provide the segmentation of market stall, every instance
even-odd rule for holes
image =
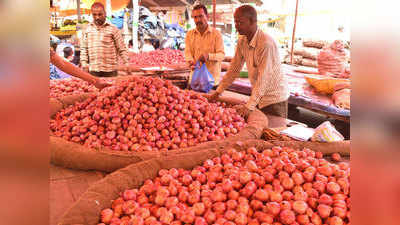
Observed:
[[[264,142],[260,140],[250,140],[260,138],[266,124],[270,125],[270,118],[266,121],[257,117],[247,119],[253,128],[247,128],[247,137],[241,137],[232,136],[224,140],[215,141],[188,148],[176,149],[159,155],[149,152],[142,152],[133,157],[134,152],[121,152],[117,150],[109,151],[88,149],[84,146],[77,143],[59,143],[66,141],[53,137],[49,138],[52,154],[52,162],[60,166],[78,169],[111,172],[127,166],[122,171],[130,170],[129,168],[148,164],[161,166],[160,168],[152,166],[140,169],[141,173],[146,175],[141,179],[150,178],[160,169],[173,167],[191,169],[195,165],[199,165],[206,160],[220,156],[233,144],[242,151],[254,146],[261,151],[276,146],[290,146],[295,149],[301,149],[306,146],[311,149],[324,152],[327,156],[339,152],[345,156],[350,153],[349,142],[328,143],[298,142],[292,141],[284,142],[276,141]],[[115,199],[117,193],[107,188],[100,193],[95,188],[105,184],[102,179],[106,174],[102,172],[86,172],[74,170],[66,170],[62,168],[52,167],[51,187],[52,211],[51,219],[58,224],[92,224],[92,221],[100,221],[99,213],[104,208],[109,207],[110,199]],[[54,135],[60,135],[59,131],[63,131],[63,118],[70,109],[78,110],[85,105],[81,102],[88,98],[84,96],[78,98],[58,97],[61,105],[51,104],[62,113],[58,116],[54,110],[52,116],[60,121],[58,125],[52,121],[50,126]],[[233,93],[228,92],[221,98],[233,105],[243,102],[243,97]],[[124,184],[115,186],[121,191],[127,188],[133,188],[127,179],[133,179],[119,176],[118,180]],[[278,128],[283,129],[292,124],[287,121],[275,126]],[[79,116],[76,112],[71,114],[77,121],[85,111],[84,107]],[[150,80],[157,79],[146,77],[141,78],[137,77],[133,79],[140,82],[140,79]],[[103,99],[107,91],[103,91],[96,99]],[[141,185],[144,180],[137,180],[135,185]],[[141,155],[141,161],[134,157]],[[74,136],[70,141],[78,141]],[[58,131],[57,125],[62,127]],[[114,101],[121,98],[110,99]],[[143,91],[142,96],[148,91]],[[170,86],[169,90],[175,90]],[[92,200],[95,200],[95,208]],[[112,181],[113,185],[118,184]],[[90,131],[85,131],[83,135]],[[111,177],[116,176],[111,173]],[[93,199],[88,201],[88,197]],[[136,172],[133,177],[137,176]]]
[[[287,78],[290,92],[289,103],[290,104],[308,109],[325,115],[332,118],[347,122],[350,122],[350,109],[343,109],[336,106],[331,96],[330,95],[318,93],[305,79],[306,74],[297,72],[295,71],[301,68],[284,64],[282,65],[284,74]],[[251,84],[247,78],[239,78],[227,89],[248,95],[251,95]],[[312,71],[308,68],[304,68],[303,66],[303,70]]]
[[[51,151],[50,180],[50,225],[91,224],[107,225],[144,224],[260,224],[265,223],[296,224],[350,224],[350,167],[348,162],[350,153],[350,141],[346,140],[331,126],[324,124],[315,129],[289,119],[266,115],[257,110],[245,118],[238,115],[233,106],[247,102],[251,91],[244,73],[215,103],[208,102],[204,95],[185,89],[190,72],[185,63],[181,50],[164,49],[148,52],[130,53],[131,73],[120,72],[118,77],[106,78],[113,86],[99,91],[85,82],[72,78],[50,82],[50,107],[49,144]],[[284,65],[284,72],[289,81],[291,93],[289,103],[325,113],[333,117],[345,120],[350,118],[350,110],[339,109],[328,95],[320,94],[306,81],[307,74],[299,72],[299,67]],[[142,0],[147,7],[190,6],[194,1]],[[207,4],[239,2],[239,1],[199,1]],[[319,137],[322,132],[327,132],[327,136]],[[225,61],[225,69],[230,65]]]

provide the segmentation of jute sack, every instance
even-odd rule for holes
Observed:
[[[351,141],[347,140],[346,141],[330,142],[313,142],[309,141],[305,142],[301,141],[269,141],[275,146],[288,147],[296,149],[299,149],[308,148],[314,151],[318,151],[323,153],[325,155],[329,155],[334,153],[338,153],[343,156],[350,156],[351,150]]]
[[[148,160],[139,162],[118,170],[108,175],[103,179],[88,188],[86,192],[67,210],[58,224],[61,225],[84,224],[97,224],[99,220],[99,216],[102,209],[110,207],[112,200],[118,198],[120,193],[127,189],[138,188],[143,184],[145,180],[156,177],[160,169],[180,168],[187,169],[191,169],[201,164],[206,160],[221,156],[228,148],[234,148],[239,151],[245,151],[249,146],[254,146],[259,150],[270,148],[273,146],[271,143],[257,139],[242,141],[219,141],[224,143],[225,148],[221,149],[207,148],[193,152],[186,152],[182,149],[179,154],[167,156],[162,156]]]
[[[248,125],[242,129],[239,133],[221,141],[207,142],[192,147],[176,150],[172,150],[164,152],[157,152],[153,151],[145,152],[127,152],[115,151],[105,148],[98,150],[86,147],[63,139],[58,137],[50,137],[49,144],[50,142],[51,162],[55,165],[60,166],[65,168],[85,170],[97,170],[107,172],[111,172],[129,165],[135,163],[145,160],[162,156],[167,156],[189,152],[195,152],[204,149],[214,148],[215,149],[222,149],[230,143],[234,141],[252,139],[258,139],[262,136],[262,132],[268,125],[268,119],[260,110],[256,110],[251,113],[247,119]],[[83,96],[68,96],[67,98],[57,99],[58,103],[53,99],[55,109],[50,110],[55,113],[56,109],[61,110],[60,105],[64,108],[72,104],[77,101],[81,101],[91,96],[89,95]],[[233,102],[235,104],[230,98],[221,100],[227,103]]]
[[[88,188],[86,192],[71,207],[63,216],[58,225],[86,224],[94,225],[98,223],[101,210],[110,206],[113,199],[116,199],[121,191],[131,188],[139,188],[146,179],[150,179],[155,177],[160,169],[180,168],[187,169],[191,169],[197,165],[199,165],[205,160],[220,156],[220,151],[213,149],[205,149],[205,150],[152,159],[133,164],[122,169],[116,171],[108,175],[103,179]]]
[[[228,143],[225,139],[225,147],[222,149],[216,149],[212,148],[199,150],[194,152],[185,152],[178,154],[167,156],[162,156],[133,164],[112,173],[93,185],[80,197],[76,203],[68,209],[58,224],[60,225],[83,224],[97,224],[99,221],[99,216],[102,209],[110,207],[112,200],[118,198],[120,193],[127,189],[139,188],[147,179],[152,179],[156,177],[160,169],[166,169],[177,168],[190,169],[202,164],[205,160],[220,156],[225,153],[228,149],[233,148],[239,151],[245,151],[250,147],[254,147],[259,151],[270,149],[275,146],[298,148],[310,148],[311,150],[318,151],[322,150],[327,155],[338,150],[349,148],[350,142],[346,141],[341,143],[312,143],[292,141],[287,142],[277,141],[269,142],[258,139],[250,139],[252,140],[234,141]],[[340,152],[345,152],[348,150],[343,150]]]

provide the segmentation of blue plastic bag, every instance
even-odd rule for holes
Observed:
[[[195,91],[207,93],[213,88],[215,81],[212,75],[208,70],[205,63],[200,67],[200,63],[198,61],[195,66],[195,68],[190,85],[191,89]]]

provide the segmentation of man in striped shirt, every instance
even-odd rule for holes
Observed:
[[[245,5],[240,7],[235,11],[234,16],[235,27],[241,36],[238,41],[234,57],[227,72],[220,83],[220,85],[214,93],[208,96],[211,101],[215,100],[238,76],[245,62],[248,69],[249,79],[252,86],[252,92],[249,101],[244,105],[239,105],[235,107],[239,114],[245,117],[257,107],[266,114],[270,114],[287,118],[288,102],[289,95],[287,82],[281,71],[281,67],[280,58],[277,45],[273,38],[257,28],[257,14],[255,9],[249,5]]]
[[[128,66],[129,61],[128,50],[124,43],[120,30],[115,26],[106,21],[106,13],[103,4],[96,2],[91,6],[91,11],[93,18],[93,22],[89,24],[85,32],[84,31],[81,47],[81,62],[83,70],[89,71],[93,75],[101,77],[109,77],[117,75],[118,61],[118,55],[122,60],[124,65]]]

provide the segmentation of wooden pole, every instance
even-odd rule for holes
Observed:
[[[215,29],[216,25],[216,0],[213,0],[213,26]]]
[[[81,15],[80,4],[80,0],[76,0],[77,6],[77,11],[78,23],[82,22],[81,21]]]
[[[295,13],[294,24],[292,36],[292,39],[291,52],[290,62],[293,66],[293,56],[294,44],[295,38],[296,26],[297,22],[298,8],[298,4],[299,0],[296,0],[296,8]]]

